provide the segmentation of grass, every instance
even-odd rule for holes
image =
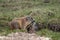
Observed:
[[[41,36],[51,37],[53,40],[60,40],[60,32],[54,32],[51,30],[45,29],[43,29],[35,33]]]
[[[30,13],[28,12],[32,11],[34,12],[31,12],[36,14],[32,16],[35,20],[37,22],[39,22],[47,24],[50,20],[55,19],[60,19],[60,4],[59,0],[49,0],[52,2],[48,3],[43,3],[44,0],[28,0],[30,1],[26,0],[22,1],[23,0],[16,0],[18,1],[14,0],[16,1],[10,0],[12,1],[8,0],[10,1],[6,0],[0,0],[0,34],[2,35],[6,35],[12,32],[9,28],[10,27],[6,24],[9,22],[14,18],[16,17],[20,17],[28,15],[30,15]],[[60,32],[54,32],[48,29],[43,29],[39,31],[38,30],[37,34],[42,36],[46,36],[50,37],[54,40],[60,40]],[[24,31],[22,30],[13,30],[13,32],[19,31],[17,32]],[[49,16],[48,14],[51,13],[53,14]],[[60,22],[60,21],[59,20],[59,22]],[[46,26],[47,26],[47,25],[46,24]]]

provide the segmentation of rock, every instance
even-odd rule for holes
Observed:
[[[58,32],[60,32],[60,19],[52,18],[54,19],[49,20],[48,24],[48,28],[53,31]]]
[[[19,34],[17,31],[16,33],[12,33],[7,35],[8,36],[0,36],[0,40],[50,40],[52,39],[48,37],[44,37],[38,36],[34,33],[31,34],[23,32],[19,32]]]

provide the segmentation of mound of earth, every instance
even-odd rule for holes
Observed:
[[[42,37],[38,36],[34,33],[31,34],[23,32],[19,32],[19,34],[17,31],[16,33],[12,33],[7,35],[8,36],[0,36],[0,40],[51,40],[51,38],[46,37]]]

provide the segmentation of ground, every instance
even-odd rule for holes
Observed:
[[[8,34],[8,36],[0,36],[0,40],[51,40],[51,38],[47,37],[42,36],[44,37],[38,36],[34,33],[31,34],[23,32],[17,32],[15,33]]]

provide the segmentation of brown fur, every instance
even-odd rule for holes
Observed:
[[[30,19],[27,20],[27,15],[26,17],[16,18],[13,19],[9,24],[11,29],[26,29],[26,27],[33,21],[28,20]]]

